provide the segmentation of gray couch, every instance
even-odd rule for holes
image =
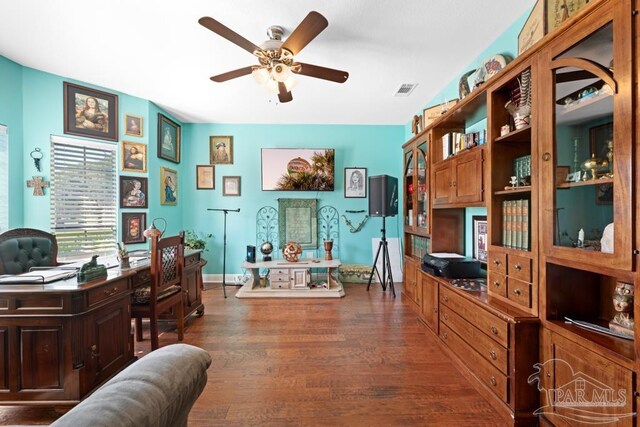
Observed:
[[[206,385],[207,379],[206,369],[211,365],[211,356],[200,348],[185,344],[176,344],[163,347],[150,353],[134,363],[118,374],[83,401],[51,425],[57,427],[78,427],[82,426],[101,427],[156,427],[160,426],[175,427],[186,427],[189,413],[194,403]]]

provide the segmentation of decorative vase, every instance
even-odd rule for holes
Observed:
[[[517,112],[513,115],[514,125],[515,129],[518,130],[523,128],[530,124],[530,116],[528,115],[523,115]]]
[[[325,240],[324,242],[325,256],[325,260],[332,260],[332,253],[331,253],[333,246],[333,240]]]
[[[285,259],[289,262],[297,262],[300,254],[302,253],[302,248],[300,244],[296,242],[288,242],[283,249],[283,255]]]

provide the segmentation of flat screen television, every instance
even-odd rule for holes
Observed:
[[[262,191],[334,191],[334,178],[335,154],[334,149],[297,149],[275,148],[262,148],[261,153],[262,179]]]

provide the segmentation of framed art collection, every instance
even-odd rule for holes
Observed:
[[[125,114],[125,134],[138,137],[142,137],[143,135],[142,127],[143,121],[142,117]]]
[[[215,167],[211,165],[196,165],[196,188],[199,190],[204,189],[208,189],[212,190],[215,189]]]
[[[146,196],[148,193],[148,178],[144,177],[126,176],[119,176],[120,198],[120,208],[148,208],[148,201]]]
[[[181,141],[181,126],[162,114],[158,112],[158,136],[157,147],[158,157],[175,163],[180,163]]]
[[[160,203],[163,205],[177,205],[178,191],[178,184],[177,171],[166,167],[160,167],[160,181],[161,185],[160,192]]]
[[[124,244],[145,243],[146,239],[143,234],[143,232],[146,228],[146,213],[142,212],[137,212],[133,213],[122,213],[122,227],[121,240]]]
[[[344,198],[367,198],[367,168],[347,167],[344,170]]]
[[[473,230],[473,257],[483,263],[486,263],[488,259],[488,237],[487,216],[472,216]]]
[[[118,95],[65,82],[63,86],[64,110],[64,133],[69,134],[114,141],[118,141]]]
[[[121,143],[121,170],[127,172],[136,172],[143,173],[147,172],[147,148],[146,144],[123,141]]]
[[[241,196],[241,176],[223,176],[223,196]]]
[[[233,164],[233,136],[210,136],[210,164],[214,165],[218,164]]]

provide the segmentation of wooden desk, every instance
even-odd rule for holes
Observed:
[[[76,278],[42,285],[0,285],[0,405],[60,405],[75,404],[106,380],[134,361],[130,308],[130,295],[134,287],[146,285],[150,280],[150,264],[146,261],[127,269],[108,269],[108,278],[78,285]],[[200,259],[200,251],[186,251],[182,286],[185,296],[185,311],[187,315],[203,313],[204,309],[201,300],[202,266],[207,262]]]

